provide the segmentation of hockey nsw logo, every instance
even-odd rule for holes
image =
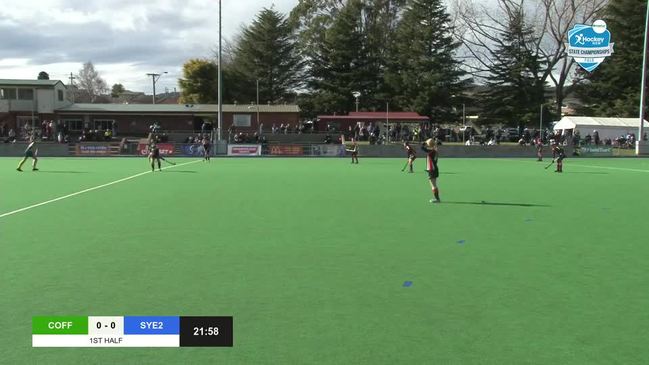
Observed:
[[[606,23],[602,20],[596,20],[592,26],[580,24],[576,24],[568,33],[569,43],[566,44],[568,56],[573,57],[578,64],[587,71],[591,72],[596,68],[609,56],[613,54],[613,49],[614,43],[611,43],[611,33],[607,30]]]

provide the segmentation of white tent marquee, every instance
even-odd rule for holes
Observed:
[[[639,118],[604,118],[590,117],[566,116],[554,125],[554,130],[578,130],[582,138],[589,134],[592,136],[593,132],[597,130],[601,139],[609,138],[614,139],[631,133],[636,135],[637,138],[642,136],[637,136],[639,124]],[[649,123],[645,119],[644,123],[644,127],[649,133]]]

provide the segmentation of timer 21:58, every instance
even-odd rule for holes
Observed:
[[[219,334],[219,328],[217,327],[195,327],[193,328],[194,332],[194,336],[218,336]]]

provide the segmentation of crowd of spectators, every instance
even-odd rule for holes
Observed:
[[[263,135],[261,135],[257,132],[252,133],[252,134],[244,132],[233,133],[235,134],[232,137],[232,142],[239,144],[267,144],[267,138]]]
[[[313,132],[314,126],[313,128],[313,123],[307,122],[308,123],[299,122],[292,126],[290,123],[282,123],[278,126],[277,124],[273,123],[270,130],[272,134],[301,134],[311,132]],[[260,129],[263,130],[263,123]]]

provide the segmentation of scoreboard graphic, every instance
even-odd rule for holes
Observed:
[[[233,317],[168,316],[37,316],[32,318],[32,347],[233,347]]]

